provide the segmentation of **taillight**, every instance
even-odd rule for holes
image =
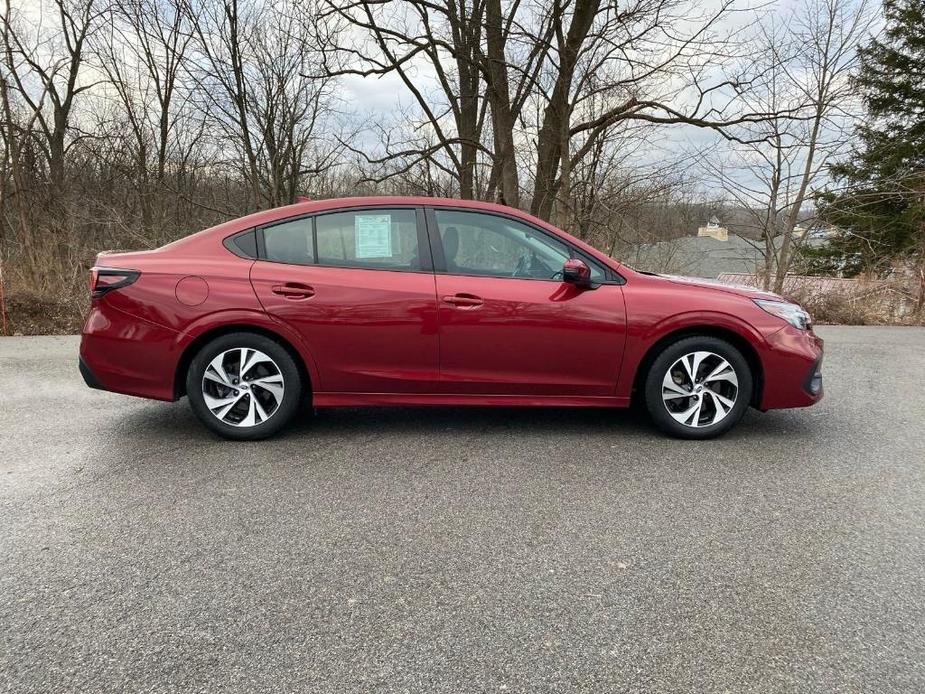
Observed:
[[[127,286],[135,282],[141,273],[136,270],[102,267],[93,267],[90,271],[90,289],[93,297],[99,297],[109,291]]]

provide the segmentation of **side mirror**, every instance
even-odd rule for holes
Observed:
[[[576,258],[570,258],[564,262],[562,273],[563,281],[581,287],[590,287],[591,283],[591,272],[589,267],[583,260]]]

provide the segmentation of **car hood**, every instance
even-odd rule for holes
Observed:
[[[780,301],[788,301],[783,297],[772,292],[745,285],[726,284],[717,280],[660,274],[656,276],[664,280],[679,284],[691,285],[707,289],[720,291],[750,299],[764,299]]]

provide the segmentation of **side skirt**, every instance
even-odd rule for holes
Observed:
[[[506,395],[487,395],[396,393],[361,393],[313,392],[311,404],[315,407],[375,406],[424,406],[428,405],[441,406],[542,406],[565,407],[629,407],[630,398],[617,396],[572,396]]]

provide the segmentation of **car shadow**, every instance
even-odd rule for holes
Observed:
[[[667,438],[653,424],[644,410],[636,408],[483,407],[477,406],[455,407],[432,406],[428,407],[358,407],[305,410],[285,429],[271,440],[288,441],[321,437],[354,436],[402,436],[433,437],[512,435],[606,436],[636,439],[648,437]],[[141,407],[132,409],[113,423],[119,436],[163,440],[168,439],[207,443],[223,442],[221,438],[205,429],[195,417],[184,399],[175,403],[146,403]],[[815,427],[800,411],[776,411],[765,413],[750,410],[739,424],[719,440],[739,440],[751,437],[772,438],[799,436],[812,433]]]
[[[292,435],[314,432],[335,433],[340,431],[361,429],[371,432],[398,434],[440,435],[450,433],[478,434],[505,433],[536,433],[589,434],[611,432],[618,428],[638,433],[644,430],[655,431],[644,415],[633,410],[597,408],[515,407],[484,407],[476,406],[454,407],[433,406],[429,407],[383,407],[318,409],[311,416],[298,421],[290,430]]]

